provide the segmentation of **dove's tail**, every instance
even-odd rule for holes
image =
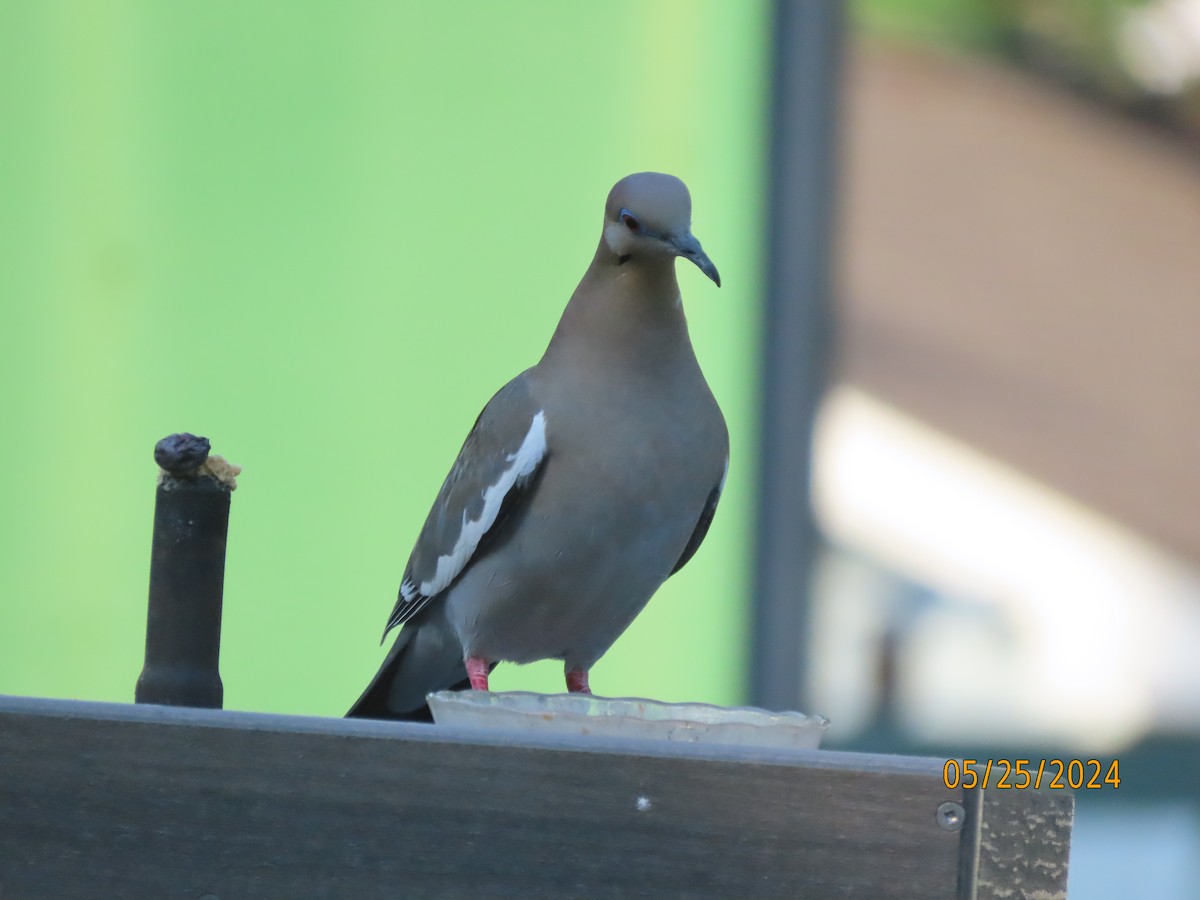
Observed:
[[[347,713],[346,717],[432,722],[432,716],[425,699],[428,693],[441,690],[462,690],[470,687],[462,657],[461,644],[434,620],[419,624],[411,623],[402,628],[381,667],[364,692]]]

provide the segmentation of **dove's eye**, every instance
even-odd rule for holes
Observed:
[[[639,231],[641,226],[637,218],[626,210],[622,210],[621,215],[621,220],[627,227],[630,231],[635,232]]]

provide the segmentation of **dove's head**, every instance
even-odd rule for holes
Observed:
[[[688,259],[719,286],[719,273],[691,232],[691,199],[686,185],[676,177],[660,173],[646,172],[627,176],[615,184],[608,197],[605,215],[604,241],[621,262],[641,258],[669,259],[679,256]]]

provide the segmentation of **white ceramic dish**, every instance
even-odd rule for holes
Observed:
[[[606,698],[577,694],[542,694],[523,692],[487,692],[470,690],[457,692],[448,691],[431,694],[428,699],[436,723],[471,728],[505,728],[547,734],[593,735],[782,749],[816,749],[829,723],[826,718],[794,712],[774,712],[748,707],[727,708],[698,703],[668,703],[636,698]]]

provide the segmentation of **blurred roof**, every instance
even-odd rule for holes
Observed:
[[[860,42],[851,52],[846,90],[841,257],[841,377],[892,404],[1119,521],[1193,562],[1200,562],[1200,162],[1184,144],[1018,73],[979,62]]]

